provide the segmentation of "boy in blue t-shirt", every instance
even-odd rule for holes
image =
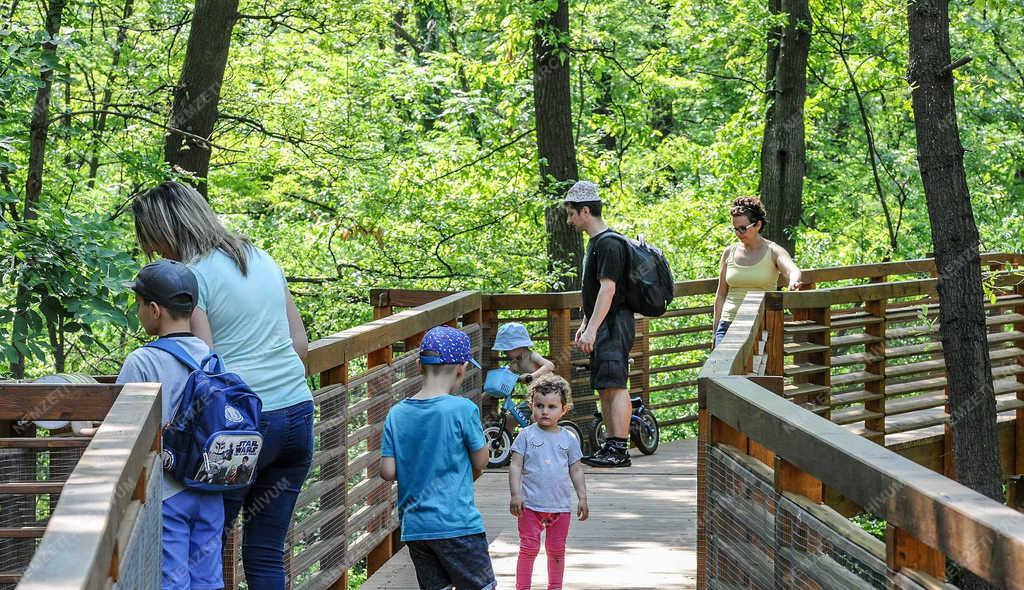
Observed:
[[[165,471],[162,495],[162,589],[216,590],[223,587],[221,551],[224,514],[222,494],[186,489]],[[170,260],[162,260],[144,266],[135,281],[127,285],[136,293],[139,320],[149,335],[171,338],[199,363],[210,353],[209,346],[190,332],[190,317],[198,299],[198,286],[196,278],[186,265]],[[162,384],[162,424],[171,420],[190,372],[183,364],[165,351],[142,346],[127,357],[117,378],[118,383],[141,382],[158,382]]]
[[[465,376],[467,362],[480,367],[472,357],[469,337],[460,330],[440,325],[428,331],[421,342],[419,360],[423,375],[423,383],[418,393],[394,406],[386,418],[382,440],[381,478],[398,482],[398,504],[403,542],[407,543],[421,589],[491,590],[496,587],[482,518],[475,504],[473,482],[483,472],[488,460],[488,451],[482,431],[479,409],[472,401],[450,394],[459,388]]]

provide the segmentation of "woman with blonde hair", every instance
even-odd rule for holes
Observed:
[[[766,211],[757,197],[741,197],[734,200],[730,212],[732,219],[732,228],[738,239],[736,243],[725,248],[720,261],[720,273],[714,306],[714,335],[713,346],[717,347],[735,316],[746,294],[752,291],[771,291],[777,288],[780,273],[784,273],[788,280],[789,290],[796,290],[801,284],[801,272],[785,249],[781,246],[764,238],[761,234],[767,223]]]
[[[305,330],[281,269],[273,259],[243,236],[227,231],[203,197],[195,189],[177,182],[165,182],[136,198],[132,206],[138,243],[149,258],[156,255],[188,264],[199,282],[198,304],[191,318],[192,333],[207,342],[221,356],[227,368],[241,376],[263,402],[260,426],[264,440],[252,485],[247,489],[224,493],[225,529],[230,530],[239,511],[245,507],[242,559],[248,587],[253,590],[285,589],[284,544],[297,498],[310,467],[313,454],[313,401],[305,379],[303,359],[309,346]]]

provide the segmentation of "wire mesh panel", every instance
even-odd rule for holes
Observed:
[[[155,454],[147,468],[149,474],[153,474],[147,482],[145,503],[140,506],[138,515],[134,522],[128,525],[133,527],[125,548],[119,548],[118,579],[114,589],[137,590],[157,589],[161,587],[162,515],[162,466],[159,456]],[[221,547],[217,544],[207,548],[199,548],[199,551],[217,551]],[[200,557],[193,551],[190,557],[192,561]]]
[[[775,516],[777,495],[772,485],[740,465],[717,447],[708,444],[706,468],[706,494],[707,576],[709,588],[748,588],[757,590],[773,588],[773,564],[775,557]]]
[[[776,491],[772,483],[737,461],[716,445],[706,445],[705,489],[706,495],[707,589],[769,589],[822,590],[880,588],[899,588],[909,590],[925,590],[923,586],[903,575],[890,571],[883,559],[844,536],[799,505]]]
[[[417,361],[419,349],[413,349],[394,359],[391,363],[373,368],[343,384],[330,385],[313,392],[317,415],[314,427],[316,450],[312,467],[298,500],[288,541],[291,578],[296,589],[319,589],[330,585],[346,570],[353,566],[398,527],[396,485],[379,478],[381,436],[386,415],[393,405],[413,395],[419,390],[422,379]],[[482,375],[480,370],[470,367],[458,394],[471,400],[479,406],[482,395]],[[482,347],[482,330],[478,324],[463,328],[470,338],[474,358],[480,358]]]
[[[60,484],[67,479],[82,454],[83,448],[2,448],[0,452],[0,483],[14,483],[24,485],[40,484],[35,492],[12,494],[0,494],[0,527],[7,529],[24,529],[30,527],[45,527],[60,495]],[[0,538],[0,572],[21,572],[28,566],[39,542],[38,538]],[[13,588],[14,584],[0,581],[0,590]]]

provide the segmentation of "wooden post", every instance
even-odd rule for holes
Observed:
[[[392,555],[391,535],[389,534],[372,549],[367,557],[367,576],[373,575]],[[393,359],[393,351],[390,345],[371,352],[367,356],[367,365],[368,371],[383,365],[390,365]],[[371,380],[367,385],[368,389],[367,394],[371,397],[381,396],[389,391],[391,386],[390,374],[378,379]],[[376,490],[371,493],[370,499],[380,501],[382,496],[389,503],[391,483],[382,480]],[[372,534],[387,526],[390,519],[390,512],[374,522],[368,523],[367,530]],[[368,439],[368,452],[379,451],[381,444],[381,433],[374,433]],[[390,316],[394,312],[391,306],[374,307],[374,320]],[[367,479],[373,479],[379,475],[379,463],[371,463],[367,468]],[[368,415],[368,422],[379,420],[381,424],[386,416],[386,412],[377,411],[375,416]]]
[[[880,434],[867,437],[884,446],[886,426],[885,422],[886,410],[886,401],[885,397],[886,387],[885,371],[886,367],[885,353],[886,349],[886,300],[875,300],[864,303],[867,313],[880,318],[880,322],[876,324],[869,324],[865,326],[865,334],[881,338],[879,342],[867,345],[865,351],[867,355],[877,357],[878,360],[865,363],[865,372],[881,376],[880,380],[863,384],[866,392],[873,395],[881,395],[879,399],[871,400],[864,402],[864,409],[881,414],[878,418],[865,420],[865,429]]]
[[[633,349],[639,354],[634,366],[640,373],[635,386],[632,380],[630,381],[631,393],[635,390],[642,398],[646,405],[650,404],[649,394],[650,384],[650,340],[649,336],[650,330],[650,318],[644,317],[640,317],[636,322],[636,342]]]
[[[709,411],[704,407],[698,410],[698,437],[697,446],[698,454],[697,477],[697,589],[707,589],[707,556],[706,519],[706,446],[710,440],[711,418]]]
[[[571,352],[573,344],[570,322],[570,310],[566,309],[547,309],[550,357],[555,366],[555,372],[569,382],[572,378],[572,365]]]
[[[768,331],[767,351],[766,375],[783,376],[784,351],[783,312],[780,299],[778,303],[778,308],[770,307],[765,310],[764,328]]]
[[[887,566],[893,571],[898,572],[904,567],[912,568],[932,576],[940,580],[945,580],[945,557],[943,553],[923,543],[905,531],[891,525],[887,525],[886,534],[886,556]]]
[[[712,416],[710,419],[709,442],[727,444],[734,447],[744,454],[748,454],[748,437],[741,432],[733,428],[728,424]]]
[[[322,510],[346,506],[348,502],[348,463],[347,451],[342,460],[329,462],[321,468],[321,480],[326,481],[340,477],[340,494],[325,499],[321,506]],[[343,448],[347,448],[348,421],[348,395],[346,391],[340,402],[328,402],[321,405],[321,421],[340,416],[344,417],[342,424],[324,431],[321,435],[321,441],[337,438],[337,444]],[[343,511],[341,515],[328,521],[321,530],[321,535],[336,539],[340,542],[341,556],[334,552],[328,559],[332,562],[345,560],[348,548],[347,511]],[[347,363],[321,373],[321,387],[337,384],[347,384],[349,376]],[[334,583],[328,586],[328,590],[348,590],[348,572],[346,569]],[[322,562],[321,567],[326,570],[329,565]]]
[[[1024,474],[1024,408],[1018,408],[1015,413],[1016,416],[1014,429],[1015,435],[1014,449],[1015,453],[1015,458],[1014,462],[1016,475]],[[1024,298],[1024,285],[1019,284],[1015,287],[1014,294]],[[1024,315],[1024,303],[1019,303],[1012,309],[1016,314]],[[1024,321],[1013,323],[1013,331],[1024,332]],[[1024,388],[1018,388],[1016,395],[1017,400],[1024,400]],[[1024,372],[1017,374],[1016,378],[1019,384],[1024,384]],[[1024,366],[1024,356],[1017,357],[1017,364]]]
[[[808,375],[808,382],[826,387],[824,391],[815,395],[808,400],[814,405],[829,408],[818,414],[830,420],[831,418],[831,307],[806,309],[806,319],[825,327],[823,331],[811,334],[809,338],[810,342],[826,347],[824,351],[810,353],[806,356],[807,362],[825,367],[824,371]]]
[[[776,489],[780,492],[788,492],[801,495],[818,504],[824,504],[824,488],[822,482],[793,465],[781,457],[776,456],[774,474],[775,479],[774,484]]]

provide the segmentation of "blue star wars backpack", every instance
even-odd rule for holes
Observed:
[[[172,418],[163,428],[163,468],[187,488],[215,492],[247,487],[251,482],[264,440],[258,429],[262,401],[237,374],[226,371],[219,356],[214,352],[198,363],[176,342],[168,338],[161,338],[145,346],[165,351],[191,370],[177,407],[172,411]]]

